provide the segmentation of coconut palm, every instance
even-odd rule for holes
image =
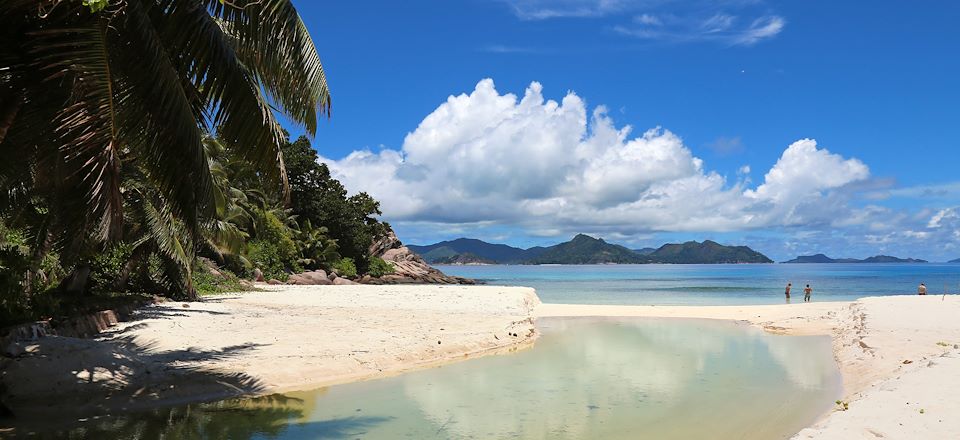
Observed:
[[[184,242],[200,242],[203,223],[217,216],[217,194],[203,144],[204,133],[215,133],[237,156],[255,167],[264,178],[286,185],[280,143],[284,136],[274,113],[278,110],[313,134],[318,116],[329,115],[330,98],[324,72],[313,42],[290,0],[6,0],[0,8],[0,147],[0,212],[12,223],[27,227],[35,249],[56,248],[66,264],[72,264],[124,234],[125,202],[151,199],[151,206],[134,209],[149,217],[169,219],[166,234],[185,234]],[[144,182],[129,189],[138,195],[124,195],[130,175],[142,176]],[[184,249],[184,258],[191,258],[192,249]]]

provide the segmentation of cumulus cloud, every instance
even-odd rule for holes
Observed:
[[[395,222],[430,222],[450,225],[483,223],[521,226],[531,233],[544,230],[551,234],[612,231],[629,234],[663,231],[734,231],[812,223],[832,224],[856,218],[856,210],[848,207],[847,185],[869,178],[869,168],[859,160],[845,158],[818,146],[815,140],[802,139],[789,146],[757,186],[751,187],[745,168],[732,180],[706,167],[674,132],[657,127],[634,136],[630,126],[618,127],[602,106],[589,111],[583,99],[570,91],[559,101],[545,99],[540,83],[531,83],[522,96],[499,92],[491,79],[484,79],[469,93],[449,97],[407,135],[400,150],[357,151],[341,159],[320,158],[351,191],[366,191],[381,201],[385,218]]]

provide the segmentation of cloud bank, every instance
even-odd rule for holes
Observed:
[[[541,85],[533,81],[521,97],[498,91],[491,79],[484,79],[469,93],[449,97],[407,135],[400,149],[356,151],[341,159],[320,158],[351,191],[366,191],[381,201],[385,218],[393,222],[424,222],[449,225],[496,224],[520,227],[531,234],[554,235],[588,231],[638,234],[659,232],[746,231],[766,228],[820,225],[841,227],[852,222],[869,222],[871,212],[849,206],[853,186],[870,178],[869,168],[861,161],[828,151],[811,139],[800,139],[787,147],[758,185],[750,184],[747,166],[732,180],[706,168],[676,134],[657,126],[634,136],[631,126],[618,127],[602,106],[590,111],[582,98],[571,91],[558,102],[544,98]]]

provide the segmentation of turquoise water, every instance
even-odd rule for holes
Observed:
[[[554,303],[686,305],[778,304],[784,302],[783,289],[788,282],[793,282],[793,301],[802,300],[802,286],[809,283],[814,290],[812,299],[816,301],[846,301],[868,296],[915,294],[918,283],[926,282],[930,294],[943,293],[945,287],[955,294],[960,288],[960,264],[927,263],[923,264],[767,264],[745,265],[640,265],[512,266],[502,265],[480,266],[437,266],[445,273],[482,280],[493,285],[516,285],[534,287],[543,302]]]
[[[487,357],[383,379],[263,398],[190,405],[86,421],[68,432],[55,433],[75,438],[367,439],[781,439],[790,437],[831,407],[839,394],[839,378],[828,337],[775,336],[735,323],[698,320],[612,319],[541,319],[542,336],[533,347],[513,354]]]

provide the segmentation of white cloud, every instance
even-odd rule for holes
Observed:
[[[645,13],[634,17],[634,21],[639,24],[646,25],[657,26],[662,25],[662,21],[654,15]]]
[[[811,139],[803,139],[794,143],[787,148],[772,169],[766,174],[764,183],[754,190],[746,190],[745,195],[750,198],[771,200],[781,204],[795,206],[806,198],[819,196],[821,190],[837,188],[856,181],[865,180],[869,175],[868,166],[856,159],[845,159],[824,149],[818,149],[816,141]]]
[[[392,222],[427,222],[443,224],[495,224],[520,226],[530,233],[564,234],[569,232],[608,231],[630,234],[658,231],[732,231],[803,224],[834,224],[859,218],[864,223],[876,217],[848,207],[845,186],[869,178],[869,170],[860,160],[844,158],[817,146],[814,140],[804,139],[789,146],[758,187],[750,188],[745,168],[734,182],[706,168],[675,133],[657,127],[633,137],[629,126],[618,128],[602,106],[589,113],[583,99],[571,92],[558,102],[544,98],[540,83],[532,82],[522,97],[497,91],[491,79],[485,79],[469,94],[450,96],[407,135],[400,150],[359,151],[339,160],[321,159],[352,192],[366,191],[381,201],[385,218]]]
[[[752,45],[775,36],[783,30],[786,22],[783,17],[771,13],[762,0],[696,0],[681,2],[666,0],[502,0],[520,20],[546,20],[562,18],[604,18],[610,22],[605,25],[617,33],[637,38],[678,43],[710,41],[728,45]]]
[[[634,25],[618,25],[613,27],[614,31],[622,35],[643,39],[680,43],[713,41],[733,46],[751,46],[763,40],[775,37],[784,29],[786,22],[781,16],[768,15],[746,20],[739,16],[720,12],[704,16],[701,12],[688,15],[667,15],[660,18],[645,14],[633,18]],[[740,24],[749,21],[749,25]]]
[[[940,209],[927,223],[927,227],[933,229],[940,228],[950,223],[952,219],[955,224],[959,218],[960,220],[960,215],[958,215],[956,209],[952,208]]]
[[[524,20],[540,20],[569,17],[599,17],[627,10],[638,6],[642,2],[627,0],[503,0],[510,6],[517,17]],[[649,1],[645,3],[660,3],[660,1]]]
[[[748,45],[752,45],[764,39],[767,39],[777,35],[782,31],[785,25],[785,21],[782,17],[776,16],[760,17],[753,21],[750,27],[736,35],[733,40],[734,44]]]

